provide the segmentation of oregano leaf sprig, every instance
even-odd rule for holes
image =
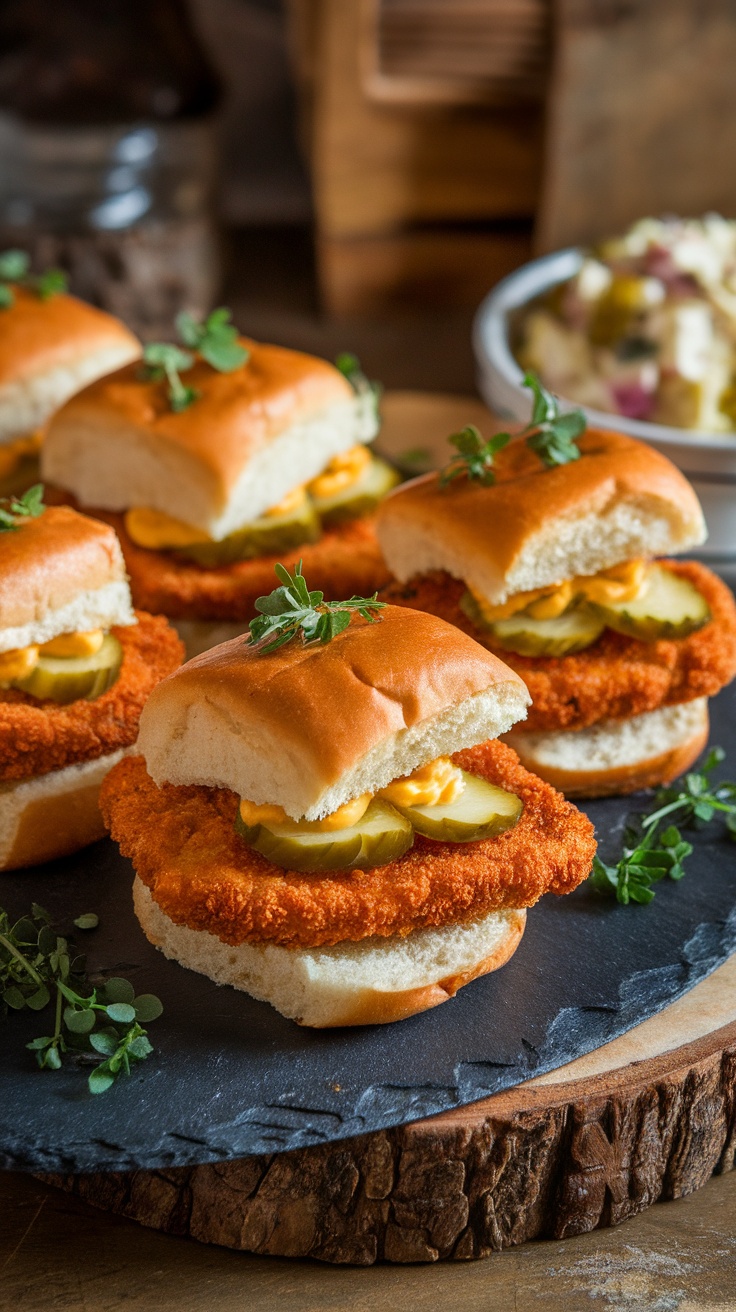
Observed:
[[[194,356],[174,344],[158,342],[146,344],[143,354],[143,377],[150,381],[166,381],[168,386],[168,399],[171,409],[175,412],[180,412],[189,407],[201,395],[197,389],[184,383],[179,375],[194,365]]]
[[[275,565],[275,572],[282,585],[268,595],[256,599],[255,608],[260,614],[250,622],[251,648],[261,653],[271,652],[300,636],[304,642],[327,643],[348,627],[356,612],[371,623],[381,618],[375,613],[383,609],[385,603],[377,601],[377,593],[369,598],[352,597],[344,601],[325,602],[322,591],[310,591],[303,576],[301,559],[292,574],[281,564]]]
[[[383,388],[380,382],[369,379],[363,370],[359,360],[355,354],[348,352],[342,352],[335,358],[335,365],[351,385],[357,396],[367,396],[374,410],[376,421],[380,419],[379,409]]]
[[[713,782],[710,777],[715,767],[725,759],[724,749],[716,746],[709,751],[699,769],[688,772],[683,778],[670,787],[660,789],[656,796],[657,808],[644,819],[643,824],[647,827],[657,825],[666,817],[675,817],[679,823],[692,826],[697,829],[704,827],[718,814],[724,815],[729,834],[736,839],[736,781]]]
[[[518,434],[548,469],[580,459],[581,454],[577,441],[586,429],[586,417],[580,409],[562,414],[556,398],[542,384],[537,376],[528,371],[522,384],[533,392],[532,420]],[[492,486],[495,482],[494,458],[512,439],[512,433],[503,431],[485,441],[475,425],[469,425],[464,429],[450,436],[447,440],[456,447],[457,453],[440,473],[440,486],[444,488],[461,475],[484,486]]]
[[[176,325],[181,339],[185,346],[198,352],[207,363],[220,372],[231,372],[243,365],[249,359],[249,351],[238,342],[238,330],[231,322],[231,311],[226,307],[221,307],[212,311],[204,321],[198,321],[190,314],[183,312],[177,316]]]
[[[7,913],[0,907],[0,1011],[5,1015],[25,1009],[40,1012],[53,1005],[53,1029],[26,1044],[41,1069],[59,1070],[67,1057],[94,1064],[87,1081],[91,1093],[105,1092],[121,1074],[129,1074],[133,1065],[149,1056],[153,1049],[143,1025],[157,1019],[164,1011],[160,1000],[152,994],[137,995],[130,981],[115,976],[95,985],[87,975],[85,956],[77,954],[73,942],[55,930],[48,912],[33,902],[30,913],[12,924]],[[95,929],[97,917],[88,911],[73,922],[79,929]]]
[[[15,298],[12,284],[21,285],[35,292],[42,301],[49,300],[52,296],[66,291],[69,279],[62,269],[51,268],[38,275],[30,274],[30,257],[24,250],[10,249],[0,253],[0,308],[9,308],[14,304]]]
[[[46,508],[43,502],[44,488],[43,484],[36,484],[31,487],[20,497],[12,496],[0,500],[0,532],[16,531],[21,527],[23,519],[35,518],[41,515]]]

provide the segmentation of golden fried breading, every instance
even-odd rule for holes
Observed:
[[[383,601],[431,612],[470,634],[517,672],[526,683],[533,700],[523,731],[578,730],[606,719],[622,719],[705,696],[713,696],[736,676],[736,604],[730,589],[707,568],[695,562],[667,560],[667,568],[691,581],[707,600],[713,617],[704,627],[684,638],[646,642],[606,630],[596,642],[582,651],[557,658],[520,656],[493,643],[491,635],[473,624],[458,605],[465,585],[443,573],[433,573],[403,585],[394,582],[381,592]]]
[[[199,787],[156,786],[147,774],[143,757],[130,757],[120,762],[103,783],[100,804],[106,824],[163,911],[176,923],[212,932],[229,944],[268,942],[291,946],[315,947],[377,935],[405,934],[417,928],[462,922],[501,908],[530,906],[547,892],[568,893],[588,876],[596,846],[591,822],[555,790],[524,769],[512,749],[494,740],[453,757],[459,765],[519,795],[525,806],[517,826],[495,839],[471,844],[438,843],[416,835],[414,847],[396,862],[372,870],[315,875],[282,871],[246,845],[233,828],[239,799],[230,790]]]
[[[41,701],[17,690],[0,690],[0,781],[18,780],[42,775],[75,763],[94,759],[135,743],[142,708],[155,685],[180,665],[183,658],[183,645],[165,618],[136,611],[138,624],[111,628],[123,649],[123,661],[118,678],[108,691],[94,700],[80,700],[64,705],[48,700]]]
[[[271,592],[276,584],[274,567],[279,561],[292,571],[301,558],[310,589],[323,591],[327,600],[340,600],[353,595],[370,596],[390,578],[375,537],[373,516],[361,517],[324,531],[319,541],[288,551],[214,568],[206,568],[184,560],[169,552],[151,550],[137,546],[126,532],[122,515],[85,507],[85,512],[112,525],[119,537],[126,563],[134,604],[175,619],[228,620],[249,620],[255,616],[255,599]]]

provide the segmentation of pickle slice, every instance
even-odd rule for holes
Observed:
[[[647,641],[653,641],[660,638],[681,638],[702,627],[711,618],[707,602],[690,581],[659,565],[654,565],[649,570],[643,590],[635,600],[604,604],[596,603],[595,610],[605,624],[620,633]]]
[[[372,512],[391,489],[401,481],[401,476],[390,464],[373,455],[362,475],[348,487],[328,498],[312,497],[313,503],[320,518],[326,527]]]
[[[559,657],[582,650],[593,644],[604,630],[605,622],[594,609],[586,605],[570,608],[557,618],[548,620],[536,620],[522,613],[485,626],[498,646],[525,656],[534,657]]]
[[[244,525],[221,541],[209,541],[176,548],[175,554],[205,567],[214,567],[228,565],[239,561],[288,551],[306,543],[317,542],[321,533],[321,524],[314,506],[306,495],[303,503],[297,510],[285,515],[265,515]]]
[[[295,822],[267,827],[263,825],[246,826],[238,814],[235,829],[248,845],[282,869],[310,873],[339,870],[368,869],[387,864],[400,858],[413,845],[413,830],[411,824],[394,808],[380,799],[373,799],[359,823],[343,830],[327,832],[314,832],[311,827]]]
[[[428,838],[440,841],[459,843],[480,841],[494,838],[515,825],[521,816],[524,804],[517,796],[489,783],[485,780],[463,771],[464,789],[460,797],[451,804],[423,805],[397,808],[417,832]]]
[[[98,651],[92,656],[73,658],[46,657],[40,656],[31,674],[13,685],[37,698],[64,704],[83,699],[92,700],[100,696],[110,688],[118,677],[123,657],[122,646],[113,635],[107,635]]]

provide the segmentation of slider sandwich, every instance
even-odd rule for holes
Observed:
[[[137,756],[124,759],[105,781],[100,804],[113,837],[135,866],[134,906],[146,936],[168,956],[218,982],[241,988],[302,1025],[317,1027],[382,1023],[400,1019],[442,1003],[466,983],[504,964],[520,943],[527,909],[545,892],[568,893],[588,875],[595,847],[591,823],[555,790],[525,770],[512,750],[494,739],[524,716],[529,698],[521,678],[472,639],[434,616],[361,599],[325,604],[299,574],[278,570],[283,586],[262,600],[250,633],[198,656],[157,687],[143,713]]]
[[[198,350],[186,352],[165,344],[147,346],[143,371],[134,364],[84,390],[59,412],[51,426],[44,456],[44,477],[72,494],[77,504],[113,524],[121,540],[135,603],[173,618],[190,655],[243,630],[255,613],[255,600],[270,588],[275,561],[283,558],[292,568],[302,556],[312,580],[328,597],[371,592],[388,578],[375,538],[372,513],[384,493],[399,480],[394,470],[372,455],[367,445],[377,433],[376,398],[350,356],[345,370],[300,352],[238,339],[225,309],[200,325],[184,316],[183,335]]]
[[[577,443],[568,439],[575,416],[558,414],[552,397],[542,394],[551,421],[532,426],[529,440],[502,434],[483,445],[476,429],[452,438],[461,451],[443,474],[431,474],[399,488],[383,505],[377,530],[386,561],[398,581],[381,594],[394,603],[431,612],[454,624],[505,660],[527,684],[533,700],[528,720],[508,736],[524,764],[570,796],[590,797],[625,793],[669,781],[691,766],[709,737],[708,700],[736,674],[736,609],[731,591],[702,564],[667,558],[704,542],[705,527],[700,506],[691,485],[669,461],[649,446],[615,433],[587,431],[579,414]]]
[[[45,426],[55,410],[65,403],[74,393],[102,375],[140,356],[141,346],[133,334],[116,318],[64,293],[65,277],[54,270],[35,278],[28,274],[28,257],[21,251],[0,253],[0,498],[21,492],[37,481],[39,473],[39,452]]]
[[[65,855],[102,837],[105,831],[98,805],[99,786],[105,774],[135,742],[142,705],[157,682],[177,667],[183,654],[180,640],[164,619],[133,611],[121,551],[113,530],[66,507],[44,507],[38,485],[19,499],[13,498],[0,506],[0,870],[32,865]]]

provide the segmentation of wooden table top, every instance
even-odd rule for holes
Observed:
[[[731,1312],[736,1306],[736,1172],[713,1178],[703,1189],[685,1199],[657,1205],[616,1229],[598,1231],[564,1242],[531,1243],[476,1262],[413,1266],[332,1267],[309,1261],[256,1257],[170,1237],[94,1209],[27,1176],[0,1173],[0,1306],[20,1312],[119,1312],[284,1312],[439,1312],[609,1312]]]

